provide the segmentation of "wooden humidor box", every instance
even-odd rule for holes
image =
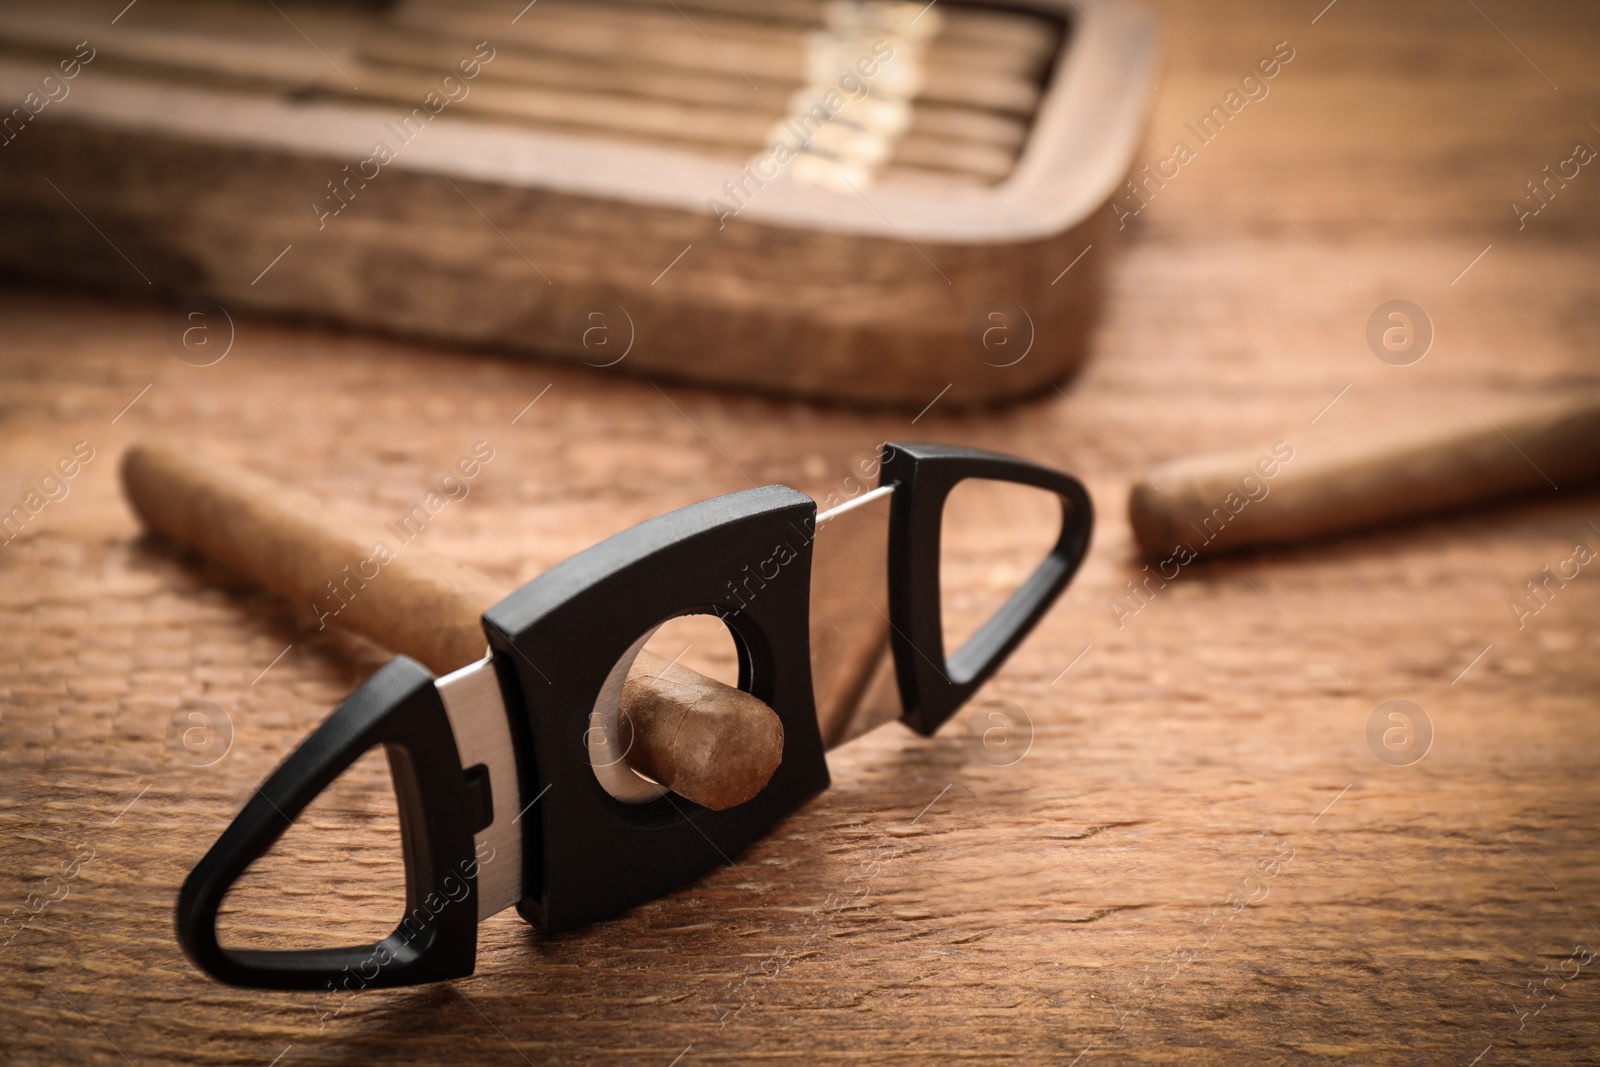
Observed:
[[[0,98],[11,111],[0,117],[0,270],[35,280],[72,282],[174,300],[205,297],[231,309],[312,316],[373,329],[583,362],[647,376],[861,404],[924,405],[948,386],[946,404],[973,405],[1024,395],[1068,373],[1081,359],[1102,286],[1104,251],[1075,260],[1114,223],[1106,202],[1124,178],[1140,136],[1157,36],[1144,9],[1111,0],[915,7],[734,0],[501,3],[413,0],[398,7],[321,8],[143,0],[109,23],[102,4],[0,4]],[[865,96],[823,100],[817,72],[854,71]],[[821,101],[789,155],[783,160],[771,133]],[[887,45],[884,62],[858,61]]]

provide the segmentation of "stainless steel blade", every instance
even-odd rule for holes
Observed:
[[[480,921],[518,902],[522,896],[522,837],[520,821],[526,810],[521,794],[516,752],[499,682],[490,657],[441,677],[435,682],[452,727],[463,770],[482,764],[488,771],[493,821],[474,837],[478,861],[478,916]]]
[[[894,486],[883,486],[817,516],[813,549],[810,621],[812,674],[818,721],[824,745],[831,749],[901,715],[901,704],[889,653],[888,587],[887,582],[889,513]]]

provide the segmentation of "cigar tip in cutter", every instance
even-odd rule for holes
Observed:
[[[819,516],[813,499],[784,485],[752,489],[693,504],[626,530],[552,568],[487,610],[482,621],[490,652],[484,660],[437,679],[417,661],[398,656],[364,683],[271,774],[184,882],[177,905],[178,940],[200,969],[232,985],[279,989],[368,988],[426,983],[473,972],[478,921],[511,906],[546,933],[570,929],[651,900],[729,860],[830,783],[824,748],[892,717],[929,735],[992,673],[1061,592],[1087,550],[1092,514],[1083,486],[1070,476],[1007,457],[940,445],[884,445],[879,487]],[[374,945],[271,951],[224,948],[215,931],[218,909],[233,882],[276,841],[315,797],[367,750],[385,747],[398,803],[407,887],[405,916],[391,935]],[[633,658],[664,620],[690,613],[715,614],[731,631],[739,655],[740,687],[772,708],[783,727],[782,760],[765,787],[750,800],[719,812],[704,808],[630,769],[618,748],[618,701]],[[966,477],[1013,481],[1052,491],[1061,499],[1062,529],[1054,549],[987,624],[949,658],[943,649],[938,577],[940,518],[949,489]],[[763,563],[760,587],[737,581],[756,560]]]

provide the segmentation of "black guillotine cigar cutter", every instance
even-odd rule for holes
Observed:
[[[782,485],[755,488],[692,504],[617,534],[553,567],[483,613],[488,657],[439,679],[409,657],[397,656],[354,692],[270,776],[186,879],[176,904],[178,940],[198,967],[223,982],[257,988],[318,989],[357,973],[362,988],[413,985],[468,975],[475,969],[477,923],[510,906],[547,933],[610,917],[680,886],[735,855],[831,782],[824,750],[893,718],[929,736],[996,670],[1064,589],[1087,551],[1092,523],[1091,501],[1076,478],[1017,459],[962,447],[889,443],[882,448],[879,486],[821,514],[811,497]],[[377,944],[298,950],[246,950],[221,947],[215,926],[220,905],[232,884],[346,768],[379,743],[386,750],[398,805],[407,888],[405,918]],[[669,618],[692,613],[714,614],[729,628],[738,651],[740,687],[771,707],[783,726],[782,761],[764,788],[749,801],[720,812],[704,808],[650,781],[595,746],[594,721],[615,721],[623,680],[647,637]],[[1056,543],[1036,570],[957,651],[945,653],[939,574],[941,520],[949,491],[968,478],[1035,486],[1059,497],[1062,519]],[[736,583],[752,560],[772,561],[756,588]]]

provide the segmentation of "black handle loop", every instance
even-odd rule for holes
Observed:
[[[493,858],[475,856],[466,787],[453,733],[432,675],[418,662],[399,655],[359,688],[275,770],[187,878],[178,897],[176,919],[179,941],[193,962],[212,977],[234,985],[258,988],[356,990],[423,983],[471,974],[475,965],[478,864]],[[223,897],[248,866],[265,853],[316,796],[374,744],[385,745],[399,809],[407,887],[406,915],[393,934],[376,944],[319,949],[269,951],[224,949],[217,940],[216,919]]]
[[[887,445],[879,484],[898,483],[891,507],[889,565],[890,615],[896,672],[906,724],[929,736],[995,671],[1054,602],[1074,574],[1087,551],[1093,523],[1092,505],[1082,484],[1072,476],[1005,455],[956,446],[899,443]],[[1052,550],[1031,575],[992,616],[952,656],[945,657],[940,586],[941,519],[946,500],[956,484],[971,477],[1034,486],[1057,494],[1062,506],[1062,529]]]

